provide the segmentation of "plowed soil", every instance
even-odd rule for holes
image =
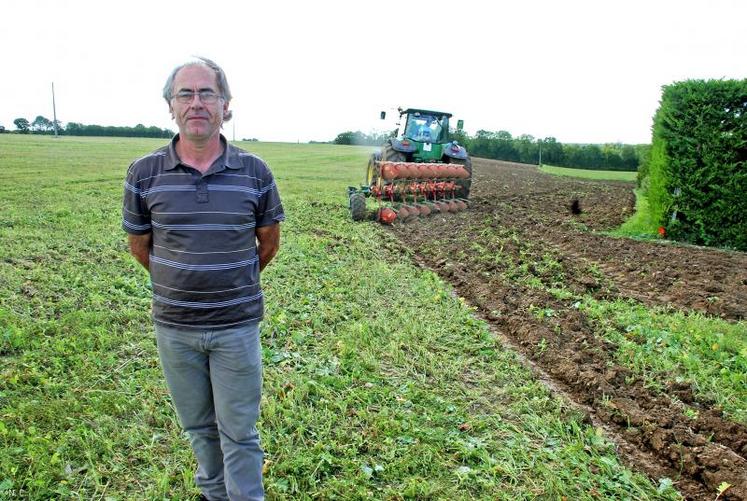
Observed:
[[[747,427],[727,420],[713,404],[696,397],[689,386],[666,381],[669,392],[648,389],[625,368],[615,364],[614,347],[605,341],[594,322],[568,300],[559,299],[546,290],[555,286],[600,299],[630,298],[645,305],[700,312],[733,321],[747,318],[747,253],[670,244],[665,241],[639,241],[608,236],[599,232],[617,227],[634,212],[633,183],[587,181],[542,174],[536,167],[474,158],[471,206],[466,212],[420,218],[417,223],[395,224],[391,231],[416,254],[418,260],[448,280],[537,371],[587,413],[592,421],[604,427],[617,444],[620,455],[630,466],[647,473],[654,479],[668,476],[687,499],[713,499],[722,481],[732,485],[720,499],[747,499]],[[538,308],[554,312],[551,316],[536,315]],[[533,280],[545,287],[526,285]]]

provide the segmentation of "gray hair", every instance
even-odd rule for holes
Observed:
[[[226,102],[231,102],[232,96],[229,85],[224,71],[217,63],[205,57],[195,56],[194,59],[181,64],[174,68],[167,79],[163,89],[163,96],[167,103],[170,103],[173,96],[173,87],[175,78],[178,72],[185,67],[199,65],[207,67],[215,72],[219,94],[223,97]],[[229,121],[232,117],[232,110],[224,112],[223,121]]]

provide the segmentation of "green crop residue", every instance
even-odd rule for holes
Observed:
[[[747,327],[744,322],[732,323],[720,319],[707,317],[699,313],[672,312],[661,309],[652,309],[628,302],[600,302],[588,299],[579,306],[593,319],[604,327],[605,337],[617,346],[617,361],[622,365],[630,368],[650,386],[664,390],[663,381],[667,380],[691,386],[695,395],[703,401],[714,402],[735,421],[747,424]]]
[[[264,383],[260,431],[266,453],[265,478],[268,500],[322,499],[679,499],[671,481],[651,481],[621,464],[612,445],[579,414],[548,392],[439,276],[414,264],[388,231],[377,225],[350,221],[345,189],[361,182],[368,153],[366,148],[326,145],[243,143],[244,147],[266,159],[274,171],[286,210],[280,254],[263,275],[267,312],[262,328]],[[0,499],[195,499],[194,460],[174,412],[160,370],[150,319],[150,289],[147,275],[128,254],[120,222],[123,181],[129,162],[163,144],[163,140],[4,135],[0,136],[0,157],[5,181],[0,187],[0,352]],[[517,270],[517,278],[557,289],[563,279],[554,256],[547,255],[538,270]],[[724,343],[730,334],[724,331],[719,350],[737,356]],[[544,309],[536,315],[551,318],[556,312]]]

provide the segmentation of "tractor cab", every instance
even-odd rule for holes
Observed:
[[[440,144],[448,142],[449,118],[451,115],[447,114],[408,109],[402,112],[405,117],[404,137],[415,141],[425,143],[435,143]]]
[[[404,154],[403,160],[411,162],[448,162],[452,159],[463,160],[467,158],[467,152],[462,146],[450,141],[449,134],[449,120],[453,114],[438,111],[410,108],[405,109],[399,108],[399,127],[394,136],[387,141],[392,150]],[[461,131],[462,121],[458,120],[457,129]],[[381,118],[385,119],[386,113],[381,112]],[[388,154],[385,159],[390,159]]]

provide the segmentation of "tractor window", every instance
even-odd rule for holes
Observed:
[[[438,143],[443,142],[445,135],[445,130],[442,123],[438,118],[431,115],[409,115],[406,130],[406,136],[411,139],[421,142],[434,142]],[[444,121],[447,119],[443,117]]]

